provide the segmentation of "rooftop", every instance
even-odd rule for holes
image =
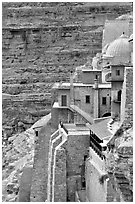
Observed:
[[[70,109],[70,107],[68,106],[60,106],[58,102],[54,102],[53,107],[54,108],[67,109],[67,108]]]
[[[82,72],[102,72],[102,70],[96,69],[82,69]]]
[[[97,136],[102,140],[103,139],[107,140],[105,139],[109,140],[113,134],[112,133],[109,129],[108,125],[110,120],[110,118],[107,118],[107,119],[100,121],[102,122],[95,123],[91,125],[89,125],[87,126],[91,129],[89,130],[92,130],[96,135]]]
[[[64,124],[64,128],[68,131],[68,135],[90,135],[90,133],[89,128],[82,124],[74,124],[70,123],[68,124]]]
[[[55,83],[52,88],[55,89],[70,89],[70,83],[69,82],[67,83]],[[73,83],[73,86],[76,87],[93,87],[94,89],[94,84],[90,84],[78,83]],[[111,89],[111,83],[101,83],[103,84],[98,84],[98,87],[101,88],[107,88]]]

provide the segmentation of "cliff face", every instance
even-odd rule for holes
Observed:
[[[2,43],[2,75],[3,107],[3,125],[12,124],[14,125],[14,121],[17,117],[26,128],[30,120],[32,124],[36,120],[41,116],[46,114],[50,111],[51,99],[50,90],[53,83],[57,81],[64,81],[68,79],[70,70],[74,70],[77,66],[82,65],[87,62],[87,57],[92,58],[96,53],[101,51],[102,41],[102,32],[104,23],[106,19],[113,19],[123,14],[128,13],[131,9],[131,3],[110,3],[74,3],[67,2],[63,3],[53,2],[40,2],[17,2],[15,3],[2,3],[3,12]]]

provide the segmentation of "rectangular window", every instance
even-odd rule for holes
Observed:
[[[67,106],[67,95],[62,95],[61,98],[61,105],[63,106]]]
[[[116,76],[120,76],[120,70],[116,70]]]
[[[102,97],[102,105],[106,105],[106,97]]]
[[[90,103],[90,95],[86,95],[86,103]]]

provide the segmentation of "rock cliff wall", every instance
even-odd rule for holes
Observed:
[[[41,116],[46,114],[50,111],[51,99],[50,91],[53,83],[57,81],[64,81],[69,79],[69,71],[75,69],[75,67],[82,65],[87,62],[87,57],[92,58],[96,53],[101,51],[102,43],[102,32],[104,23],[106,19],[113,19],[123,14],[130,12],[132,5],[129,3],[87,3],[77,2],[79,3],[63,2],[17,2],[6,2],[2,4],[2,21],[3,25],[2,30],[2,75],[3,107],[3,125],[12,124],[16,118],[20,117],[19,121],[23,122],[24,126],[26,125],[25,121],[36,121]],[[23,117],[26,120],[22,120]]]

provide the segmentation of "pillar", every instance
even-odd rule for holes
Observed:
[[[73,105],[74,105],[74,93],[73,80],[73,72],[71,70],[70,77],[70,104]]]
[[[99,116],[99,92],[98,83],[98,79],[93,80],[95,81],[94,94],[94,118],[98,118]]]

